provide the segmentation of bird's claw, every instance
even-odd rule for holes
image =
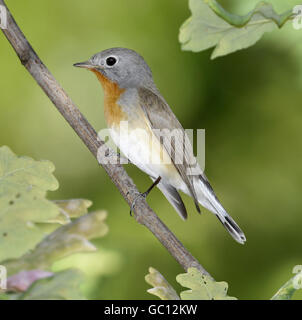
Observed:
[[[130,210],[130,216],[132,216],[132,211],[134,210],[135,204],[137,200],[139,197],[143,197],[145,200],[147,196],[154,187],[160,182],[161,178],[160,176],[159,176],[148,189],[147,191],[143,193],[139,193],[134,199],[131,205]]]
[[[131,205],[130,210],[130,216],[132,216],[132,213],[134,209],[136,202],[140,197],[146,199],[146,198],[148,194],[148,192],[143,192],[145,193],[139,193],[134,199]]]

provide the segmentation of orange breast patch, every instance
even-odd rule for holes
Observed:
[[[127,115],[123,112],[121,108],[117,102],[121,95],[125,90],[120,88],[117,84],[113,82],[108,79],[102,74],[96,70],[91,69],[91,71],[95,73],[102,86],[104,90],[104,113],[106,121],[109,127],[117,125],[123,120],[127,120]]]

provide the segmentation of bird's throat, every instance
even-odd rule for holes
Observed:
[[[113,82],[107,78],[100,72],[92,69],[91,71],[95,73],[104,90],[104,113],[106,121],[108,126],[111,127],[115,125],[119,125],[120,121],[127,120],[126,114],[122,110],[118,102],[121,95],[125,90],[125,89],[119,87],[117,83]]]

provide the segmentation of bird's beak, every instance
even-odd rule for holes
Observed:
[[[81,68],[92,69],[96,67],[89,62],[90,61],[84,61],[86,62],[82,62],[73,64],[74,67],[79,67]]]

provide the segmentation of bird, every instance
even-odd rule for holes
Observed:
[[[240,228],[224,208],[218,199],[205,174],[194,157],[193,148],[183,127],[162,95],[154,82],[152,72],[150,68],[143,57],[132,49],[117,47],[104,50],[95,54],[86,61],[73,64],[74,66],[87,69],[93,72],[101,84],[104,92],[104,115],[112,140],[130,162],[149,175],[153,182],[152,186],[141,196],[147,196],[154,186],[158,187],[182,219],[187,219],[187,210],[178,191],[180,191],[192,197],[198,212],[200,213],[200,204],[214,214],[234,239],[241,244],[245,243],[246,237]],[[172,131],[176,133],[171,141],[169,135]],[[181,161],[176,161],[178,156]]]

